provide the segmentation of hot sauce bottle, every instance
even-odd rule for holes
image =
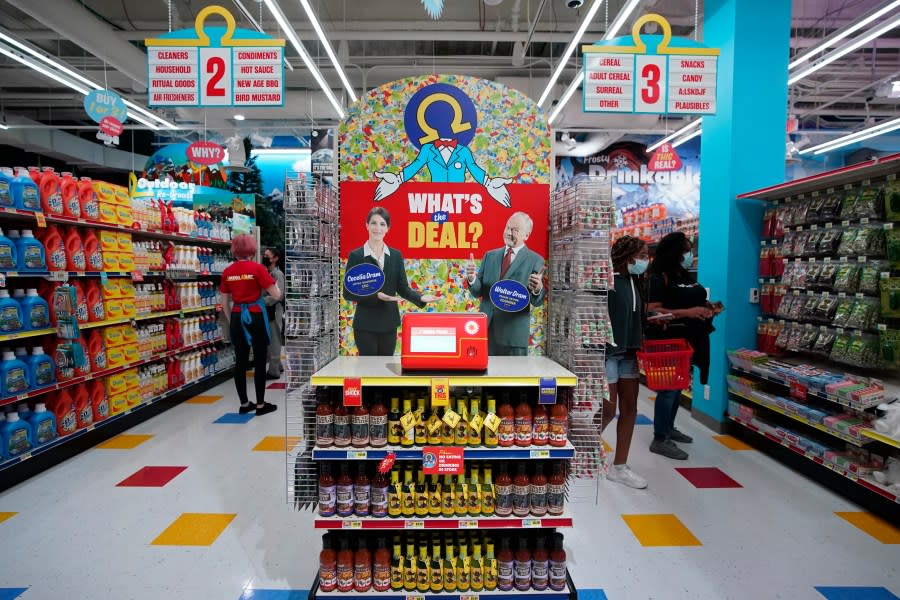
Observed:
[[[467,417],[466,403],[465,399],[459,399],[457,403],[457,412],[461,417],[455,428],[454,435],[454,443],[458,446],[466,446],[468,442],[468,431],[469,427]]]
[[[499,439],[498,435],[499,429],[493,431],[487,424],[488,419],[493,418],[492,415],[496,417],[496,400],[490,395],[487,400],[487,413],[485,417],[484,436],[484,445],[487,447],[497,447],[499,443]]]
[[[471,398],[471,407],[469,417],[468,438],[467,442],[469,446],[479,446],[482,442],[482,429],[483,415],[480,415],[480,398]]]
[[[438,593],[442,591],[443,587],[443,563],[440,554],[440,539],[436,536],[432,536],[432,552],[430,564],[430,590],[434,593]]]
[[[320,554],[319,583],[319,589],[325,592],[329,592],[334,591],[337,587],[337,554],[332,547],[331,537],[328,534],[323,537],[323,549]]]
[[[401,590],[404,586],[404,558],[402,552],[401,540],[399,535],[395,535],[393,539],[393,552],[391,560],[390,575],[390,586],[392,590]]]
[[[454,487],[452,481],[452,476],[445,474],[441,491],[441,515],[444,517],[453,517],[455,513]]]
[[[455,443],[455,432],[453,427],[452,427],[442,419],[440,432],[441,438],[441,444],[451,446]],[[447,408],[444,409],[444,414],[446,414]]]
[[[515,410],[515,445],[520,446],[530,446],[532,443],[533,421],[532,416],[532,410],[525,394],[523,393]]]
[[[415,515],[416,497],[416,492],[415,485],[413,481],[413,474],[412,470],[406,470],[404,473],[404,478],[402,500],[402,509],[401,509],[403,517],[411,517]],[[413,560],[415,560],[415,556],[413,556]]]
[[[372,586],[372,559],[371,554],[366,545],[365,538],[359,538],[358,543],[358,548],[354,557],[354,588],[356,592],[368,592]]]
[[[401,437],[403,433],[402,427],[400,424],[399,399],[398,397],[392,397],[390,411],[388,414],[388,443],[393,446],[400,445]]]
[[[414,591],[416,588],[416,577],[417,573],[416,564],[416,559],[415,544],[412,538],[408,536],[406,546],[406,554],[404,562],[404,589],[407,591]]]
[[[433,517],[441,516],[442,498],[442,491],[438,474],[432,474],[430,478],[428,506],[428,514]]]
[[[354,408],[351,417],[351,442],[354,447],[366,447],[369,443],[369,411],[363,403],[359,406]]]
[[[531,555],[528,549],[528,540],[524,537],[518,538],[518,547],[514,559],[514,581],[515,589],[519,591],[528,591],[531,587],[532,566]]]
[[[486,516],[492,516],[495,511],[495,494],[494,485],[492,481],[492,471],[490,467],[485,467],[484,472],[484,480],[481,486],[481,512]]]
[[[550,413],[550,433],[549,442],[551,446],[562,447],[566,445],[568,436],[568,410],[566,406],[563,402],[558,402],[552,406]]]
[[[510,549],[510,541],[508,537],[502,537],[501,542],[500,549],[497,555],[497,567],[498,571],[497,588],[502,591],[509,591],[513,589],[515,580],[514,557]]]
[[[388,515],[392,517],[398,517],[402,515],[403,491],[399,479],[399,471],[391,471],[391,482],[388,491],[387,503],[388,509]]]
[[[392,565],[391,554],[387,547],[385,538],[379,537],[377,541],[377,548],[374,554],[374,561],[372,575],[372,585],[375,591],[380,592],[388,591],[392,585]]]
[[[371,487],[371,507],[370,512],[373,517],[382,518],[388,516],[388,480],[384,474],[376,471],[376,473],[372,480]]]
[[[414,426],[404,430],[401,424],[401,430],[402,434],[400,440],[401,445],[405,447],[410,447],[414,445],[415,439],[415,428]],[[404,416],[408,414],[412,414],[412,401],[406,397],[403,401],[403,410]]]
[[[341,471],[337,480],[336,493],[337,500],[336,505],[337,514],[341,517],[348,517],[353,515],[354,507],[353,481],[350,476],[347,463],[341,464]]]
[[[426,483],[424,471],[419,469],[417,476],[415,503],[415,514],[418,516],[428,516],[429,500],[428,487]]]
[[[472,555],[469,561],[470,567],[470,587],[473,592],[478,592],[484,590],[484,578],[483,561],[481,551],[481,545],[475,540],[472,545]]]
[[[500,517],[506,517],[513,513],[513,484],[512,480],[508,474],[506,463],[501,463],[499,472],[494,489],[496,497],[495,502],[495,514]]]
[[[555,516],[562,515],[564,511],[565,493],[565,475],[563,469],[563,463],[557,461],[553,467],[553,471],[551,475],[548,479],[547,502],[547,509],[549,514]]]
[[[338,404],[335,408],[333,413],[334,425],[334,445],[338,447],[346,447],[350,445],[352,437],[351,430],[350,418],[348,410],[342,404]]]
[[[354,586],[354,557],[353,553],[350,549],[349,540],[345,537],[341,537],[339,544],[340,551],[337,554],[337,590],[340,592],[349,592],[353,590]]]
[[[542,536],[537,536],[535,543],[535,548],[532,559],[532,563],[531,584],[534,590],[542,591],[547,589],[549,582],[549,556],[545,548],[545,538]]]
[[[513,482],[513,514],[517,517],[523,517],[528,516],[530,509],[530,481],[526,471],[525,463],[518,464],[518,471]]]
[[[563,536],[560,532],[553,535],[553,544],[549,562],[549,587],[555,591],[562,591],[566,585],[566,554],[563,547]]]
[[[454,549],[451,541],[445,540],[445,556],[443,570],[443,592],[453,592],[457,590],[456,575],[456,562],[454,554]]]
[[[542,465],[538,464],[536,467],[535,472],[531,479],[530,488],[530,511],[533,516],[545,516],[547,512],[547,507],[548,503],[547,496],[548,491],[547,480],[544,475]]]
[[[369,440],[370,445],[377,448],[383,447],[387,444],[388,424],[388,415],[387,410],[382,401],[380,395],[377,395],[372,407],[369,412],[368,428]]]
[[[457,482],[454,494],[455,508],[455,513],[457,517],[464,517],[467,515],[468,503],[467,491],[465,475],[461,474],[457,476]]]
[[[357,517],[365,517],[369,515],[370,509],[370,500],[371,488],[370,481],[366,473],[364,462],[358,465],[357,477],[354,482],[353,490],[354,498],[354,511]]]
[[[494,553],[494,545],[492,541],[488,540],[486,542],[486,553],[483,566],[484,576],[484,586],[486,590],[491,591],[497,589],[498,581],[497,560]]]
[[[333,516],[336,512],[336,484],[331,472],[330,465],[323,465],[318,484],[319,492],[319,515],[325,517]]]
[[[547,410],[545,406],[539,404],[534,408],[533,415],[532,444],[540,446],[548,445],[549,440],[549,418]]]
[[[327,401],[322,401],[318,403],[316,410],[316,444],[320,447],[331,447],[334,443],[334,412]]]
[[[501,421],[498,430],[498,438],[499,446],[504,447],[510,447],[514,445],[516,437],[515,432],[515,412],[510,403],[507,395],[504,392],[504,397],[501,403],[497,414]]]
[[[417,407],[416,412],[417,420],[414,426],[414,441],[416,445],[421,446],[427,445],[428,441],[426,423],[430,414],[426,414],[425,399],[421,396],[417,401]]]

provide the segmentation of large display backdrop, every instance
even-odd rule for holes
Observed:
[[[341,246],[342,272],[350,251],[363,245],[367,239],[365,220],[370,208],[381,205],[391,213],[391,227],[384,242],[404,255],[407,276],[413,289],[439,297],[424,310],[442,312],[478,311],[479,301],[470,295],[464,284],[464,270],[471,254],[478,265],[486,251],[503,247],[503,231],[509,217],[522,210],[535,222],[526,246],[547,259],[551,137],[545,116],[535,103],[522,93],[491,81],[456,75],[434,75],[394,81],[369,92],[351,107],[339,130],[339,169],[341,208]],[[531,310],[529,354],[543,354],[547,303]],[[353,304],[342,299],[340,316],[341,354],[357,354],[352,332]],[[404,301],[400,306],[401,313],[419,308]]]

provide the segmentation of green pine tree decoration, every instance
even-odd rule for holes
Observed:
[[[284,233],[285,229],[283,203],[272,198],[265,197],[260,168],[256,165],[256,157],[251,157],[252,146],[249,137],[245,137],[243,141],[247,158],[244,165],[250,171],[244,172],[233,172],[229,174],[228,188],[230,192],[245,194],[254,194],[256,203],[256,218],[257,224],[260,228],[260,241],[262,247],[284,248]]]

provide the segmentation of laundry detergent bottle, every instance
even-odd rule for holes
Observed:
[[[109,404],[105,386],[102,379],[95,379],[90,382],[88,386],[93,414],[93,420],[95,423],[106,419],[109,415]]]
[[[70,172],[63,172],[60,181],[60,188],[62,196],[64,213],[67,217],[80,218],[81,214],[79,198],[78,182]]]
[[[47,266],[50,271],[66,271],[68,266],[68,261],[66,247],[60,230],[53,224],[47,227],[42,239],[45,249],[45,255],[47,259]]]
[[[87,345],[88,356],[91,364],[91,371],[96,372],[104,370],[108,368],[107,351],[103,336],[98,329],[94,329],[88,334]]]
[[[8,290],[4,289],[0,289],[0,333],[12,333],[21,331],[23,327],[22,308],[20,304],[15,299],[11,298]]]
[[[73,398],[75,405],[77,427],[80,429],[87,427],[93,423],[93,413],[90,396],[86,385],[76,386]]]
[[[7,459],[16,457],[29,451],[32,447],[32,433],[31,426],[25,421],[21,420],[17,412],[12,412],[7,415],[6,421],[0,427],[0,439],[2,439],[2,456]]]
[[[89,320],[89,312],[86,298],[83,287],[80,281],[76,280],[70,283],[75,290],[76,296],[76,318],[79,323],[87,323]]]
[[[32,439],[34,446],[38,446],[53,440],[57,437],[57,432],[56,417],[52,412],[48,411],[44,403],[37,403],[34,411],[28,419],[28,421],[32,429]]]
[[[13,208],[16,206],[16,202],[13,193],[14,171],[8,167],[0,167],[0,207]]]
[[[47,301],[40,297],[36,288],[28,288],[25,296],[20,302],[22,307],[23,319],[23,323],[26,329],[33,330],[47,329],[51,326],[49,305]]]
[[[99,203],[93,185],[92,179],[88,177],[81,177],[78,186],[78,196],[82,218],[96,221],[99,220]]]
[[[17,207],[24,210],[37,211],[41,211],[40,193],[38,185],[34,181],[25,168],[21,167],[16,167],[15,177],[12,183],[12,193]]]
[[[3,235],[3,230],[0,228],[0,270],[16,270],[18,267],[18,261],[17,259],[18,251],[16,246],[10,238]]]
[[[85,292],[88,310],[89,321],[93,322],[106,320],[106,314],[100,286],[97,280],[90,280],[85,286]]]
[[[52,167],[43,167],[40,183],[40,189],[41,205],[43,210],[47,215],[54,216],[60,216],[64,214],[63,200],[62,195],[60,178]]]
[[[32,230],[22,230],[20,238],[16,241],[18,260],[18,267],[20,271],[42,271],[47,269],[46,261],[45,250],[43,245],[33,234]]]
[[[47,407],[56,415],[57,432],[60,437],[73,433],[77,428],[77,416],[74,401],[70,393],[68,388],[61,389],[47,401]]]
[[[84,231],[84,234],[82,238],[87,270],[92,271],[103,271],[103,257],[99,240],[93,230],[89,229]]]
[[[68,271],[86,271],[86,259],[82,240],[76,227],[69,227],[63,234],[67,258]]]
[[[23,361],[16,358],[15,354],[11,351],[4,351],[0,363],[0,396],[6,397],[24,393],[29,389],[31,377],[27,366]]]
[[[32,354],[28,356],[25,361],[30,370],[32,379],[32,384],[34,388],[39,388],[54,384],[56,381],[56,369],[53,359],[45,353],[43,348],[39,346],[32,349]]]

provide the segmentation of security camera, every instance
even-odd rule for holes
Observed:
[[[579,8],[584,5],[584,0],[565,0],[566,2],[567,7],[571,9],[575,9]]]

